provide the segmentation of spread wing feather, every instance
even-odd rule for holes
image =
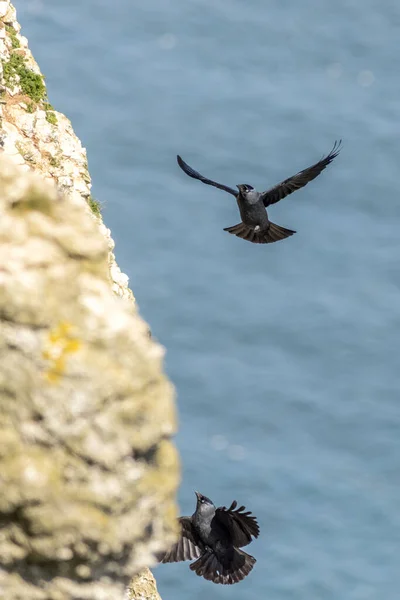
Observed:
[[[227,192],[235,196],[235,197],[239,194],[235,190],[229,187],[206,178],[192,168],[178,155],[177,160],[179,166],[188,176],[198,180],[206,184],[210,185]]]
[[[316,178],[334,159],[339,154],[341,145],[341,139],[339,142],[335,142],[334,146],[329,154],[313,165],[299,172],[295,175],[285,180],[261,194],[261,198],[266,207],[281,200],[290,194],[305,186],[309,182]]]
[[[182,517],[178,520],[181,526],[181,534],[179,539],[171,549],[166,553],[161,562],[165,563],[174,562],[178,562],[196,559],[200,557],[204,551],[204,546],[196,533],[192,525],[191,518],[189,517]]]
[[[216,517],[230,533],[232,545],[239,548],[247,545],[252,541],[252,537],[257,538],[260,530],[255,516],[251,515],[250,511],[245,512],[245,507],[241,506],[237,509],[237,502],[234,500],[229,508],[221,507],[216,509]]]

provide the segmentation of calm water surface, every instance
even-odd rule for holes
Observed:
[[[94,195],[105,203],[105,219],[115,238],[120,266],[128,273],[142,313],[167,349],[166,367],[177,388],[181,423],[177,441],[183,461],[183,482],[180,493],[182,513],[192,514],[195,488],[222,505],[236,499],[258,515],[263,535],[250,547],[258,562],[251,576],[233,588],[215,586],[193,575],[185,564],[159,566],[156,575],[163,600],[212,599],[247,600],[398,600],[400,584],[400,413],[399,402],[400,268],[400,199],[398,191],[400,160],[400,5],[397,0],[338,0],[334,2],[271,0],[149,0],[145,2],[93,0],[16,0],[19,18],[47,80],[50,98],[56,108],[69,116],[88,153]],[[246,181],[262,189],[317,161],[341,137],[344,141],[342,154],[315,182],[271,208],[271,220],[299,232],[288,240],[265,247],[243,242],[221,230],[238,222],[237,206],[230,196],[185,177],[174,163],[177,152],[202,172],[231,186]]]

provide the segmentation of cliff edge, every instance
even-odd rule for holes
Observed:
[[[176,427],[173,387],[163,373],[163,349],[150,338],[148,327],[138,315],[127,277],[119,271],[112,251],[114,246],[109,230],[102,223],[98,205],[92,198],[85,151],[67,119],[50,105],[41,73],[20,30],[13,5],[7,1],[0,1],[0,54],[2,83],[0,110],[0,397],[0,597],[10,600],[121,600],[133,575],[129,598],[155,599],[157,592],[151,573],[145,567],[155,563],[155,555],[174,541],[176,534],[175,496],[179,478],[178,456],[171,439]]]

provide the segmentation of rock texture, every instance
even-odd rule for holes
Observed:
[[[90,196],[91,182],[89,173],[86,152],[73,130],[70,121],[62,114],[54,110],[48,99],[43,77],[28,47],[28,40],[20,34],[21,27],[17,20],[15,8],[9,1],[0,1],[0,55],[2,86],[0,109],[0,146],[13,161],[27,171],[33,170],[41,174],[43,178],[55,182],[59,190],[75,203],[84,204],[98,216],[101,206]],[[132,299],[132,293],[128,286],[128,277],[120,271],[112,252],[114,244],[109,231],[100,221],[99,226],[109,245],[109,257],[110,275],[114,291],[122,296]]]
[[[128,589],[126,600],[160,600],[155,580],[151,573],[148,569],[145,569],[133,578]]]
[[[11,4],[0,0],[0,55],[3,77],[0,132],[0,256],[0,597],[9,600],[121,600],[129,578],[155,562],[155,555],[174,541],[176,533],[175,493],[179,478],[177,454],[170,438],[175,430],[175,410],[172,387],[162,372],[163,349],[150,338],[147,325],[138,316],[126,276],[119,271],[112,253],[113,243],[90,196],[90,185],[85,152],[66,118],[49,107],[42,76],[27,47]],[[155,599],[156,587],[148,569],[132,581],[129,598]]]

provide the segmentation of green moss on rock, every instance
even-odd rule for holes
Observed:
[[[87,199],[87,201],[92,211],[96,216],[100,217],[101,215],[101,203],[90,195]]]
[[[10,60],[4,64],[4,80],[7,87],[13,86],[18,82],[21,88],[21,93],[27,96],[35,102],[40,102],[46,97],[46,89],[42,75],[35,73],[27,67],[23,56],[17,52],[13,52],[10,57]],[[17,75],[19,79],[19,83],[17,79]]]
[[[49,163],[52,167],[56,168],[60,167],[60,163],[61,165],[59,158],[55,157],[57,156],[52,156],[50,155],[49,159]]]
[[[12,48],[15,49],[20,48],[20,43],[17,37],[17,34],[14,28],[10,25],[5,24],[5,27],[6,31],[9,36],[11,40]]]
[[[56,115],[54,111],[46,111],[46,119],[50,124],[55,125],[58,123]]]

